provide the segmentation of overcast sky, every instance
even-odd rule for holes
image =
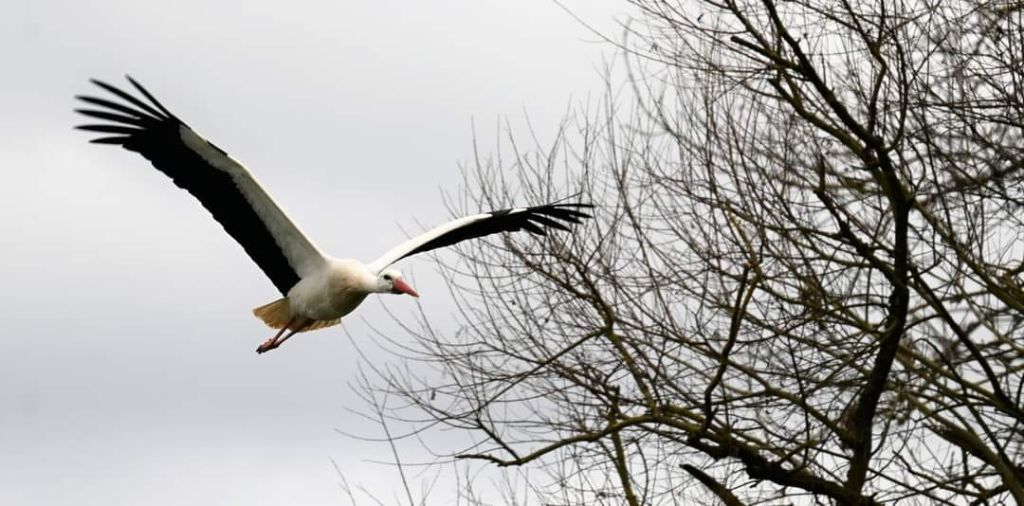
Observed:
[[[4,83],[0,95],[0,282],[0,505],[345,505],[331,458],[349,481],[393,498],[394,470],[366,460],[388,460],[388,447],[348,439],[334,429],[373,435],[378,429],[349,412],[366,408],[348,385],[356,379],[353,347],[340,327],[298,336],[273,353],[258,357],[253,349],[271,333],[250,312],[278,296],[271,283],[196,202],[134,153],[87,143],[88,135],[74,130],[73,95],[98,91],[86,81],[92,76],[122,85],[125,72],[142,81],[169,109],[248,166],[319,246],[332,255],[372,260],[417,227],[450,219],[440,195],[461,185],[458,162],[470,160],[473,121],[487,149],[499,118],[520,122],[527,111],[544,142],[570,101],[601,94],[599,67],[612,51],[551,0],[310,2],[182,0],[177,2],[10,0],[0,3],[0,59]],[[399,265],[421,294],[425,313],[442,326],[454,311],[428,257]],[[368,323],[395,329],[380,303],[411,323],[415,305],[410,296],[370,300],[343,324],[354,340],[371,340]],[[564,0],[565,5],[590,24],[613,33],[626,11],[623,0]],[[416,460],[416,445],[406,445],[402,456]]]

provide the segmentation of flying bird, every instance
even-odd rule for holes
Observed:
[[[336,325],[370,294],[381,293],[419,295],[391,265],[409,256],[496,233],[524,230],[533,234],[546,235],[546,227],[565,231],[590,215],[583,211],[594,206],[584,203],[559,203],[487,212],[453,220],[397,245],[370,263],[327,256],[304,234],[244,166],[215,145],[203,138],[166,108],[131,77],[126,77],[140,97],[98,80],[90,81],[109,93],[112,97],[76,96],[89,106],[75,111],[102,122],[75,127],[104,135],[89,142],[116,145],[141,154],[178,186],[193,195],[243,248],[284,297],[254,309],[254,314],[277,332],[257,348],[258,354],[275,349],[295,334]]]

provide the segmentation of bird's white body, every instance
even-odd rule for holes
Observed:
[[[328,258],[317,270],[301,279],[286,295],[293,315],[312,320],[335,320],[348,314],[361,304],[368,295],[377,291],[377,275],[365,265],[357,260]]]

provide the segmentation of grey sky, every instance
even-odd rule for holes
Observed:
[[[470,159],[472,119],[488,147],[498,118],[519,121],[526,110],[542,136],[549,134],[569,101],[601,93],[597,69],[610,50],[550,0],[322,2],[169,2],[17,0],[0,4],[0,59],[3,63],[0,132],[0,264],[2,333],[0,359],[0,505],[344,504],[330,460],[335,459],[349,481],[390,491],[395,473],[364,459],[387,459],[387,447],[353,441],[333,429],[374,434],[375,428],[346,411],[365,407],[350,391],[356,361],[345,333],[338,328],[299,336],[275,352],[259,357],[253,350],[270,333],[249,311],[277,297],[271,284],[200,206],[134,153],[86,143],[88,136],[74,130],[73,95],[96,92],[86,80],[94,76],[120,85],[125,72],[135,76],[180,117],[247,165],[319,246],[331,254],[371,260],[405,237],[402,230],[449,219],[439,192],[456,190],[461,182],[457,162]],[[428,258],[400,264],[421,294],[425,312],[442,326],[453,310]],[[613,19],[624,11],[621,0],[572,0],[564,3],[592,25],[617,33]],[[369,301],[344,323],[355,340],[371,339],[366,321],[394,330],[378,299]],[[391,297],[382,301],[411,322],[412,298]]]

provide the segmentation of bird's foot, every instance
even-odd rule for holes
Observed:
[[[261,354],[271,350],[277,348],[279,344],[278,344],[274,338],[270,338],[262,343],[256,350],[257,354]]]

